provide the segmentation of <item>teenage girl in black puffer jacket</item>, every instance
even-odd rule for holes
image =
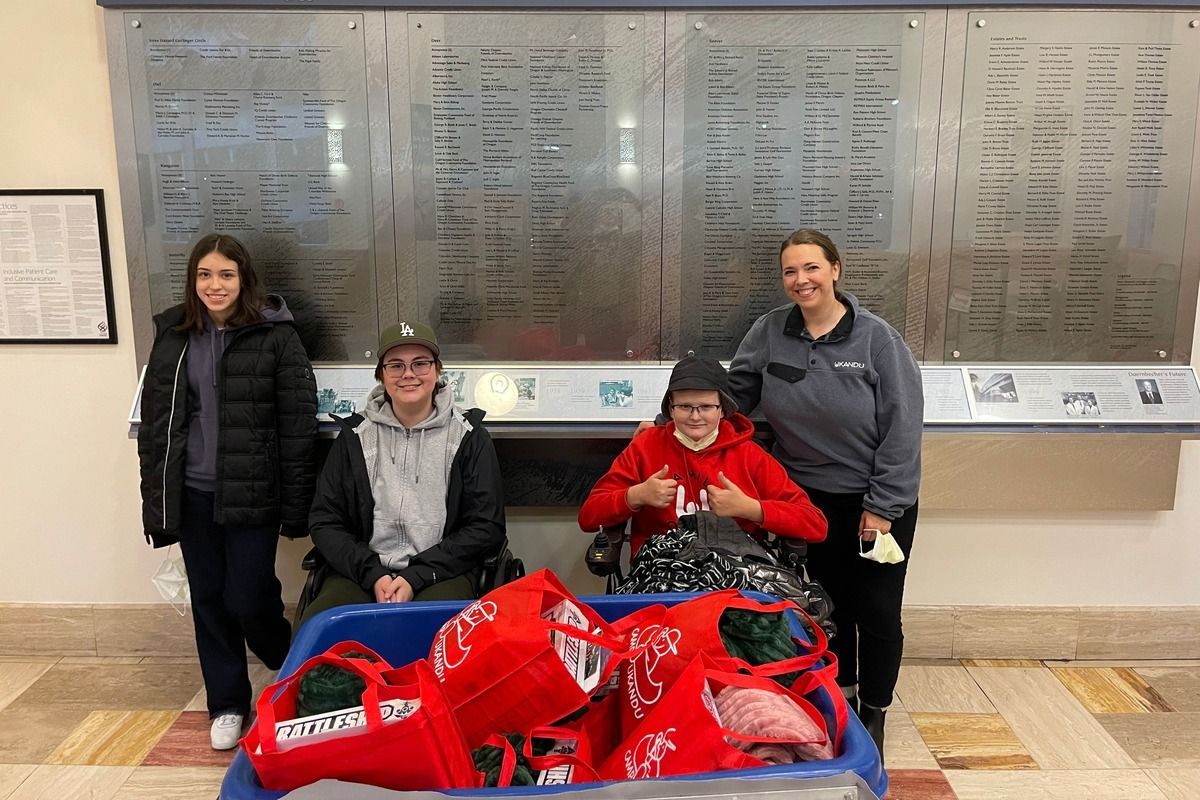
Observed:
[[[145,537],[157,548],[179,541],[187,568],[198,651],[207,692],[213,748],[235,747],[252,700],[245,651],[247,645],[270,669],[278,669],[287,653],[291,630],[283,612],[280,583],[273,572],[278,535],[304,536],[315,482],[316,389],[312,369],[283,299],[262,294],[246,248],[233,237],[213,233],[200,240],[189,255],[184,303],[155,316],[156,335],[144,381],[138,437]]]

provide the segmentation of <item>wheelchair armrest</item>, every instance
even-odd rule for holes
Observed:
[[[307,572],[312,572],[325,562],[317,548],[313,546],[306,554],[303,558],[301,564],[301,568]]]
[[[625,538],[625,532],[626,522],[618,526],[603,527],[595,537],[585,553],[585,564],[590,572],[599,577],[606,577],[616,573],[620,570],[621,551]]]
[[[480,597],[498,587],[525,576],[524,562],[513,554],[509,546],[509,540],[505,538],[497,550],[490,554],[482,560],[476,573],[475,586],[476,596]]]
[[[775,543],[781,560],[785,566],[794,571],[799,572],[800,568],[806,563],[808,544],[805,540],[780,537],[775,537]]]

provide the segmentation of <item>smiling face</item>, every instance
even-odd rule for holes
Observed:
[[[841,266],[839,262],[830,262],[822,248],[814,244],[796,244],[785,247],[780,256],[783,285],[786,293],[803,311],[821,312],[831,309],[838,303],[835,292],[835,284],[840,276]]]
[[[197,295],[207,310],[210,317],[216,325],[223,326],[235,309],[241,290],[241,281],[238,263],[214,250],[201,258],[197,265],[195,288]]]
[[[411,412],[427,411],[432,409],[432,399],[440,373],[438,366],[431,350],[423,345],[407,344],[391,348],[384,355],[381,365],[381,379],[394,409],[398,408]],[[429,370],[420,375],[415,372]]]
[[[700,441],[717,428],[722,417],[720,394],[714,390],[681,389],[671,392],[670,404],[671,418],[679,431],[694,441]],[[680,408],[687,405],[691,408]]]

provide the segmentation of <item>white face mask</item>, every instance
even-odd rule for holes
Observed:
[[[182,556],[178,554],[172,557],[170,546],[164,559],[152,578],[152,582],[162,597],[169,602],[176,611],[183,617],[186,613],[186,605],[190,600],[190,591]]]
[[[881,563],[893,564],[902,562],[905,557],[898,544],[890,533],[877,533],[873,543],[866,543],[861,539],[859,540],[860,548],[860,557]],[[873,545],[869,551],[863,551],[864,544]]]

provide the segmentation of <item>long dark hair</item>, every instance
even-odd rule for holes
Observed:
[[[205,236],[196,243],[189,254],[184,294],[184,319],[176,330],[202,332],[209,317],[207,309],[197,294],[196,285],[199,261],[211,253],[216,252],[237,264],[240,287],[232,312],[226,321],[226,327],[239,327],[261,321],[263,317],[261,310],[264,300],[264,296],[253,267],[249,252],[239,240],[230,235],[214,233]]]
[[[796,245],[814,245],[820,248],[831,265],[836,263],[840,265],[840,272],[846,268],[841,262],[840,255],[836,246],[830,237],[823,233],[814,229],[798,229],[790,234],[781,244],[779,254],[781,259],[784,252],[788,247]],[[836,291],[837,281],[835,278],[834,285]]]

